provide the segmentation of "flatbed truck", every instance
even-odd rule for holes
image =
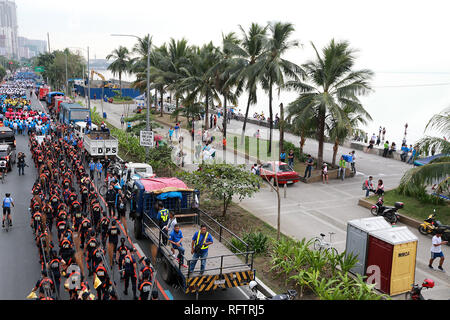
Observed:
[[[188,188],[181,180],[174,178],[151,178],[134,181],[130,203],[130,214],[134,221],[134,234],[137,239],[146,238],[150,240],[153,263],[166,283],[180,287],[186,293],[200,293],[246,285],[256,277],[253,267],[253,258],[254,252],[249,250],[249,246],[232,232],[198,207],[199,191]],[[162,243],[163,235],[156,219],[158,211],[156,207],[158,201],[162,201],[164,208],[174,212],[183,234],[183,245],[185,249],[184,264],[173,256],[169,246]],[[200,261],[198,261],[195,269],[191,273],[189,266],[192,259],[191,249],[191,240],[196,231],[200,230],[202,224],[207,225],[207,230],[213,237],[214,244],[210,245],[204,273],[200,274]],[[246,250],[242,251],[235,247],[232,242],[233,238],[242,243]]]

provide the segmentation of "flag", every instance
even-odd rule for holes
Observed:
[[[32,291],[26,298],[27,299],[36,299],[37,297],[36,293],[34,292],[36,291]]]
[[[102,283],[98,277],[96,276],[98,275],[95,275],[94,280],[94,288],[97,289]]]

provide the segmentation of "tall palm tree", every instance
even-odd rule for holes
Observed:
[[[237,94],[232,91],[238,80],[237,74],[238,74],[239,67],[234,59],[234,50],[231,48],[238,46],[240,41],[233,31],[225,35],[222,34],[222,46],[218,63],[210,69],[211,74],[214,78],[214,84],[216,89],[223,97],[223,126],[222,130],[224,139],[226,139],[227,133],[227,118],[228,114],[227,109],[227,102],[229,101],[236,104],[237,100]],[[226,144],[223,144],[223,149],[226,150]]]
[[[366,94],[372,91],[368,81],[372,78],[373,72],[367,69],[355,71],[353,69],[355,61],[354,50],[350,49],[348,41],[336,42],[333,39],[323,50],[321,56],[312,42],[311,43],[316,55],[316,59],[303,65],[307,76],[308,83],[301,80],[286,82],[286,88],[294,89],[301,93],[296,102],[299,106],[302,106],[305,110],[310,109],[316,112],[318,117],[317,136],[319,144],[318,149],[318,164],[323,163],[323,148],[326,129],[326,122],[327,114],[331,114],[336,121],[340,121],[344,116],[343,110],[345,106],[351,107],[357,113],[370,120],[370,116],[359,101],[358,95]]]
[[[152,48],[152,37],[147,36],[138,39],[137,43],[133,47],[132,51],[136,56],[130,60],[131,67],[130,68],[130,72],[136,74],[140,72],[146,72],[147,67],[147,63],[148,47]]]
[[[435,191],[439,194],[449,190],[450,180],[450,142],[445,137],[450,137],[450,106],[440,113],[433,116],[428,123],[425,130],[435,130],[443,135],[444,138],[426,136],[417,143],[420,153],[427,155],[434,151],[446,155],[432,161],[426,165],[414,168],[406,172],[402,178],[399,187],[399,191],[404,194],[408,194],[412,195],[417,194],[426,184],[439,183]]]
[[[181,81],[187,74],[187,69],[189,62],[188,56],[190,53],[190,48],[188,42],[185,38],[175,41],[172,37],[169,42],[168,53],[168,67],[167,74],[166,78],[168,82],[168,90],[173,91],[175,95],[175,100],[176,104],[175,111],[176,122],[178,122],[178,114],[179,102],[182,97],[183,92],[180,88]]]
[[[295,81],[299,80],[298,75],[302,75],[305,73],[300,66],[283,58],[287,51],[291,49],[299,46],[299,42],[289,40],[294,30],[293,24],[289,23],[276,22],[269,24],[270,33],[264,47],[264,52],[256,63],[250,68],[249,73],[251,77],[257,77],[261,80],[262,88],[269,94],[269,118],[270,132],[268,153],[272,152],[271,151],[273,124],[273,110],[272,106],[274,86],[278,86],[279,90],[284,87],[287,78]]]
[[[219,49],[214,46],[212,42],[211,42],[199,48],[194,46],[189,57],[190,62],[189,67],[185,71],[187,72],[186,77],[181,80],[179,89],[188,93],[188,100],[204,99],[205,121],[205,128],[208,129],[209,119],[209,105],[215,101],[220,101],[214,82],[215,79],[212,73],[210,72],[211,68],[217,64],[220,58]]]
[[[257,103],[257,87],[258,79],[257,75],[261,73],[261,70],[250,69],[252,67],[264,52],[264,48],[268,26],[263,27],[256,23],[252,23],[247,33],[242,26],[239,26],[242,36],[241,41],[236,43],[231,42],[226,43],[227,49],[232,52],[234,68],[237,70],[237,84],[236,93],[239,93],[244,87],[248,94],[247,105],[242,130],[241,142],[242,142],[245,134],[246,127],[250,105]],[[258,65],[263,69],[263,65]]]
[[[334,141],[333,150],[332,165],[334,166],[336,163],[336,159],[339,146],[342,143],[349,137],[353,136],[354,132],[357,130],[359,125],[367,125],[366,117],[365,119],[366,113],[360,114],[359,115],[358,110],[354,111],[352,107],[348,105],[345,105],[342,110],[341,117],[333,118],[331,115],[329,118],[328,129],[329,135],[331,140]]]
[[[121,93],[122,91],[122,85],[121,81],[122,77],[122,74],[127,72],[130,68],[130,54],[127,48],[123,46],[119,46],[119,48],[115,49],[111,54],[107,55],[106,59],[108,60],[113,59],[113,62],[109,65],[107,69],[111,71],[114,75],[118,74],[119,76],[119,82]]]
[[[298,103],[296,99],[288,105],[288,113],[287,122],[292,123],[291,126],[293,133],[300,136],[300,154],[302,154],[304,146],[306,142],[306,138],[315,136],[317,132],[317,111],[310,108],[301,103]]]

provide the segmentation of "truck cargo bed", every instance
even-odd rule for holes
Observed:
[[[222,268],[222,273],[249,271],[250,267],[242,260],[222,243],[213,236],[214,243],[209,247],[207,262],[204,275],[214,275],[219,274]],[[191,248],[191,240],[194,235],[200,228],[197,225],[190,224],[186,225],[181,225],[180,229],[183,234],[183,246],[185,249],[185,259],[189,260],[192,259]],[[156,227],[146,226],[147,234],[154,237],[159,236],[159,229]],[[199,260],[196,265],[194,272],[189,275],[189,277],[198,276],[199,274],[201,262]],[[171,256],[171,249],[172,246],[169,242],[167,246],[161,246],[161,250],[164,250],[167,256]],[[187,278],[188,274],[188,268],[183,266],[180,270]],[[178,262],[176,258],[172,259],[173,264],[178,266]],[[178,251],[176,249],[174,254],[178,255]],[[183,265],[187,266],[187,262],[185,260]],[[151,240],[156,240],[156,244],[158,242],[158,238]]]

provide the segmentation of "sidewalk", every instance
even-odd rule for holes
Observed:
[[[357,175],[353,178],[342,181],[336,179],[330,180],[330,184],[315,183],[309,184],[297,183],[287,188],[287,197],[283,199],[283,190],[281,190],[281,224],[282,232],[298,239],[315,237],[324,232],[329,240],[328,232],[336,232],[332,240],[335,247],[341,252],[345,249],[347,221],[372,216],[368,210],[357,205],[359,199],[364,195],[361,186],[364,178],[370,175],[374,176],[374,180],[383,179],[386,189],[395,188],[403,175],[411,166],[399,161],[357,151],[357,159],[356,163]],[[431,239],[422,235],[416,230],[408,227],[419,239],[418,244],[416,268],[416,282],[422,282],[426,277],[434,280],[436,284],[434,289],[422,292],[425,298],[440,299],[450,299],[450,278],[447,273],[431,270],[427,267],[430,253]],[[259,218],[276,228],[277,222],[277,216],[276,193],[270,188],[262,188],[253,197],[240,202],[241,206]],[[190,134],[187,130],[181,129],[184,139],[183,148],[187,155],[185,159],[185,169],[191,171],[196,169],[193,159],[194,146]],[[104,109],[111,124],[120,128],[120,118],[123,108],[115,105],[104,103]],[[217,150],[217,162],[224,160],[228,163],[246,163],[245,158],[239,155],[235,155],[229,147],[225,153],[221,150]],[[316,155],[318,142],[308,138],[303,151]],[[259,128],[263,139],[269,130],[253,124],[248,124],[246,133],[251,136]],[[240,134],[242,122],[232,120],[227,129],[233,133]],[[331,161],[333,144],[324,143],[324,157],[325,161]],[[298,145],[298,137],[286,132],[285,140]],[[340,146],[338,154],[349,153],[352,149]],[[159,135],[167,135],[168,127],[163,125],[163,129],[157,129]],[[450,256],[450,247],[443,246],[444,255]],[[279,136],[278,130],[273,130],[273,140],[277,140]],[[393,299],[403,299],[405,295],[399,295]],[[450,271],[450,266],[445,262],[444,267]],[[96,110],[101,110],[99,102]],[[90,102],[93,106],[98,104]],[[234,201],[239,203],[238,198]]]

